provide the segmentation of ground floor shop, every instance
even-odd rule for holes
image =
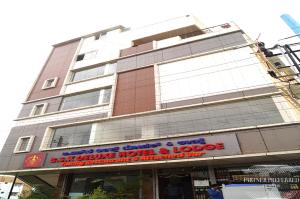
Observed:
[[[138,199],[170,199],[209,199],[208,190],[211,184],[218,184],[221,188],[225,199],[251,199],[256,198],[275,199],[300,199],[300,165],[291,163],[287,164],[276,162],[274,163],[223,167],[221,166],[203,166],[159,168],[151,169],[125,170],[120,171],[100,172],[95,171],[91,172],[79,172],[67,174],[68,178],[64,191],[66,196],[75,199],[99,187],[117,198]]]
[[[85,194],[93,192],[97,187],[103,189],[114,198],[143,199],[209,199],[208,190],[213,183],[221,187],[225,199],[300,199],[300,155],[299,140],[300,125],[298,124],[255,127],[240,129],[231,129],[225,132],[221,131],[214,131],[162,137],[161,138],[111,143],[100,145],[92,145],[77,147],[67,147],[15,155],[14,162],[4,173],[16,175],[29,184],[41,186],[55,194],[54,198],[60,199],[64,198],[75,199]]]

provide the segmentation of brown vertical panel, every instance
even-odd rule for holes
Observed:
[[[135,112],[141,112],[145,111],[154,110],[155,108],[155,94],[154,75],[154,67],[147,67],[149,68],[141,69],[136,71],[136,95]]]
[[[147,43],[136,46],[124,49],[123,48],[120,52],[120,57],[122,57],[132,55],[146,51],[152,50],[153,48],[153,42],[148,42],[150,43]]]
[[[137,48],[135,47],[131,47],[129,48],[128,48],[120,50],[120,57],[122,57],[132,55],[137,53]]]
[[[148,51],[153,49],[153,42],[148,42],[150,43],[146,43],[141,45],[136,46],[137,48],[137,53],[142,53],[140,52]]]
[[[154,71],[154,67],[148,67],[146,68],[140,69],[122,73],[118,74],[118,78],[116,91],[115,100],[113,116],[119,115],[128,114],[147,111],[154,110],[155,108],[155,94]]]
[[[28,97],[27,101],[58,95],[60,91],[67,73],[71,62],[76,50],[78,46],[79,41],[73,41],[75,42],[65,44],[58,46],[54,47],[54,48],[43,68]],[[46,79],[54,78],[58,76],[58,81],[56,85],[56,87],[43,90],[42,87]]]

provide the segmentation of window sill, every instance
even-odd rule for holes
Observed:
[[[18,154],[31,152],[29,151],[15,151],[14,154]]]
[[[55,86],[51,86],[49,87],[43,87],[42,90],[46,90],[50,89],[55,88]]]

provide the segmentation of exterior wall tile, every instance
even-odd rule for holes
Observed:
[[[202,40],[198,41],[190,44],[190,46],[192,54],[205,53],[203,52],[211,51],[224,48],[223,47],[222,44],[218,38],[210,38],[212,39]]]
[[[9,167],[8,167],[10,160],[11,156],[8,156],[7,154],[7,156],[0,154],[1,161],[0,162],[0,170],[4,171],[2,170],[8,170]]]
[[[265,145],[262,137],[260,134],[259,130],[251,130],[247,131],[242,131],[237,133],[237,137],[242,151],[244,155],[245,154],[258,153],[267,152],[267,149]]]
[[[241,32],[234,32],[236,33],[227,34],[221,37],[219,37],[219,38],[222,43],[224,47],[227,47],[235,45],[240,45],[246,43],[246,41],[244,37],[243,37]]]
[[[56,97],[58,98],[53,98],[45,100],[37,101],[38,102],[27,103],[23,105],[21,110],[18,116],[18,118],[27,117],[29,116],[32,110],[35,105],[44,103],[48,103],[47,109],[46,109],[45,113],[49,113],[54,112],[59,110],[60,102],[61,104],[62,97]]]
[[[219,50],[224,48],[242,44],[246,44],[248,42],[244,38],[241,32],[235,32],[237,33],[232,33],[211,38],[180,45],[171,47],[153,52],[148,53],[122,59],[117,61],[117,72],[122,72],[130,70],[155,64],[162,61],[166,61],[182,57],[211,51],[215,50]],[[134,52],[137,53],[137,51]]]
[[[269,152],[282,151],[296,150],[300,150],[300,126],[298,125],[299,126],[279,127],[267,129],[262,129],[260,130]]]
[[[181,57],[183,57],[191,55],[191,53],[190,46],[187,44],[183,45],[182,45],[170,48],[163,50],[163,59],[165,60],[169,60]]]
[[[203,103],[203,98],[195,98],[193,99],[185,100],[173,102],[167,103],[162,103],[161,106],[162,109],[166,108],[170,108],[174,107],[183,106],[195,104]]]
[[[275,86],[271,86],[269,87],[265,87],[253,89],[251,89],[243,91],[243,94],[246,96],[258,95],[260,94],[267,93],[278,92],[278,90]]]
[[[123,48],[120,52],[120,57],[127,56],[142,52],[150,50],[154,49],[153,48],[153,42],[148,42],[150,43],[147,43],[136,46],[124,49]]]
[[[137,53],[137,48],[135,47],[129,47],[131,48],[122,49],[120,52],[120,57],[122,57],[132,55]]]
[[[11,169],[14,168],[14,170],[23,169],[23,165],[24,157],[26,157],[22,154],[16,154],[12,157],[14,158],[11,158],[7,166],[7,167]]]
[[[137,46],[137,51],[138,53],[150,50],[154,49],[153,48],[153,42],[148,42],[150,43],[147,43],[140,45]]]
[[[74,42],[55,47],[54,48],[51,54],[41,72],[34,86],[29,95],[27,100],[33,100],[54,96],[59,94],[65,78],[69,68],[71,62],[76,50],[79,43],[79,41],[74,41]],[[57,81],[56,87],[42,90],[42,87],[46,79],[54,78],[57,77],[58,79],[58,83]]]
[[[32,147],[31,152],[39,152],[39,150],[45,131],[48,126],[59,125],[70,123],[83,121],[102,118],[107,117],[107,114],[96,114],[98,115],[94,115],[85,117],[75,118],[40,124],[24,126],[16,127],[12,128],[12,129],[3,147],[3,149],[0,154],[0,171],[9,170],[22,169],[23,161],[27,153],[14,154],[13,152],[17,142],[18,138],[22,136],[27,136],[34,135],[35,137],[34,143],[33,143]]]
[[[156,52],[152,52],[144,54],[137,56],[137,66],[140,67],[152,65],[155,63],[157,63],[163,61],[163,55],[162,51],[158,51]]]
[[[145,68],[118,74],[118,78],[116,92],[115,97],[115,101],[113,115],[120,115],[141,112],[147,111],[155,109],[155,90],[154,75],[154,71],[153,67]]]
[[[224,94],[216,95],[205,97],[203,97],[203,102],[209,102],[222,100],[227,99],[238,98],[243,97],[243,93],[241,92],[231,92],[233,93],[228,93]]]
[[[131,57],[120,60],[117,61],[117,72],[127,71],[128,70],[132,70],[137,68],[137,57],[135,56],[133,57]]]
[[[267,87],[259,88],[248,90],[241,91],[228,93],[225,94],[215,95],[204,97],[196,98],[185,100],[173,101],[175,102],[162,103],[161,106],[162,109],[175,107],[184,106],[195,104],[211,102],[231,99],[244,97],[262,94],[274,92],[276,92],[278,91],[276,87],[270,86],[272,87]]]

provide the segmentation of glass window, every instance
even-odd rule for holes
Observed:
[[[244,127],[255,126],[259,125],[280,123],[284,122],[281,115],[272,99],[268,97],[266,98],[236,102],[193,108],[194,109],[177,110],[149,115],[138,116],[132,117],[99,122],[95,123],[94,133],[91,142],[96,144],[144,138],[152,138],[172,135],[196,132]],[[109,93],[109,88],[105,92]],[[106,100],[103,97],[103,102]]]
[[[110,63],[106,65],[106,69],[105,74],[111,74],[116,72],[117,63]]]
[[[55,87],[58,80],[58,78],[56,77],[54,78],[53,78],[45,80],[44,85],[43,83],[42,89],[46,89]]]
[[[109,103],[111,94],[111,88],[105,88],[103,89],[94,91],[86,93],[77,94],[77,95],[68,96],[63,98],[60,110],[65,110],[82,107],[87,106],[95,105],[105,103]],[[102,96],[100,99],[100,92]]]
[[[73,73],[73,77],[71,81],[74,82],[83,80],[92,78],[97,77],[102,75],[111,74],[115,73],[116,69],[116,63],[109,63],[105,65],[102,65],[95,67],[82,70],[76,71]]]
[[[64,97],[62,102],[60,110],[64,110],[76,108],[81,107],[94,105],[98,104],[100,92],[99,90],[95,91],[71,96]]]
[[[128,171],[124,172],[116,172],[96,173],[92,173],[78,174],[74,175],[71,185],[69,196],[72,199],[76,199],[80,196],[84,195],[84,194],[93,192],[93,190],[97,188],[101,188],[109,194],[110,198],[143,198],[148,199],[153,198],[153,194],[152,179],[151,171],[146,171],[141,174],[139,171]],[[140,192],[142,189],[142,193]]]
[[[102,94],[103,92],[102,103],[109,103],[110,102],[111,94],[111,88],[106,88],[108,89],[103,89],[103,90]]]
[[[76,60],[76,61],[80,61],[84,60],[91,59],[95,58],[97,54],[97,50],[93,50],[95,51],[85,52],[87,53],[77,55]]]
[[[97,53],[96,49],[95,51],[91,51],[84,54],[84,60],[91,59],[95,58],[97,54]]]
[[[83,54],[81,54],[77,56],[76,61],[80,61],[83,60],[85,55]]]
[[[92,124],[88,124],[84,125],[76,126],[66,127],[54,129],[53,136],[50,144],[50,148],[58,147],[71,146],[87,144],[89,143],[90,134],[91,132]]]
[[[33,116],[40,115],[44,112],[43,111],[45,104],[40,104],[35,106],[34,105],[34,109],[32,114]]]
[[[54,79],[51,79],[46,82],[46,87],[51,87],[52,83],[53,85]]]
[[[18,140],[14,150],[14,153],[23,152],[29,152],[31,149],[32,143],[33,145],[34,136],[23,136],[25,137],[20,137]]]
[[[246,47],[244,48],[240,48],[236,50],[230,50],[218,53],[183,60],[159,65],[159,72],[160,92],[161,102],[166,103],[202,97],[215,95],[243,90],[247,90],[251,88],[262,87],[272,83],[272,81],[265,71],[262,69],[261,65],[253,53],[251,55],[251,48]]]
[[[104,73],[105,66],[98,66],[100,67],[92,68],[76,72],[75,71],[73,77],[72,81],[78,81],[91,78],[103,75]]]
[[[26,149],[29,143],[30,139],[30,137],[25,137],[27,138],[21,138],[21,143],[20,144],[19,151],[26,151]]]
[[[108,121],[98,122],[95,127],[95,135],[94,142],[98,144],[103,143],[144,138],[150,138],[187,133],[204,131],[225,129],[241,127],[254,126],[266,124],[274,124],[284,122],[274,102],[271,98],[266,98],[264,99],[250,100],[202,107],[198,107],[193,109],[179,110],[148,115],[139,116]]]

